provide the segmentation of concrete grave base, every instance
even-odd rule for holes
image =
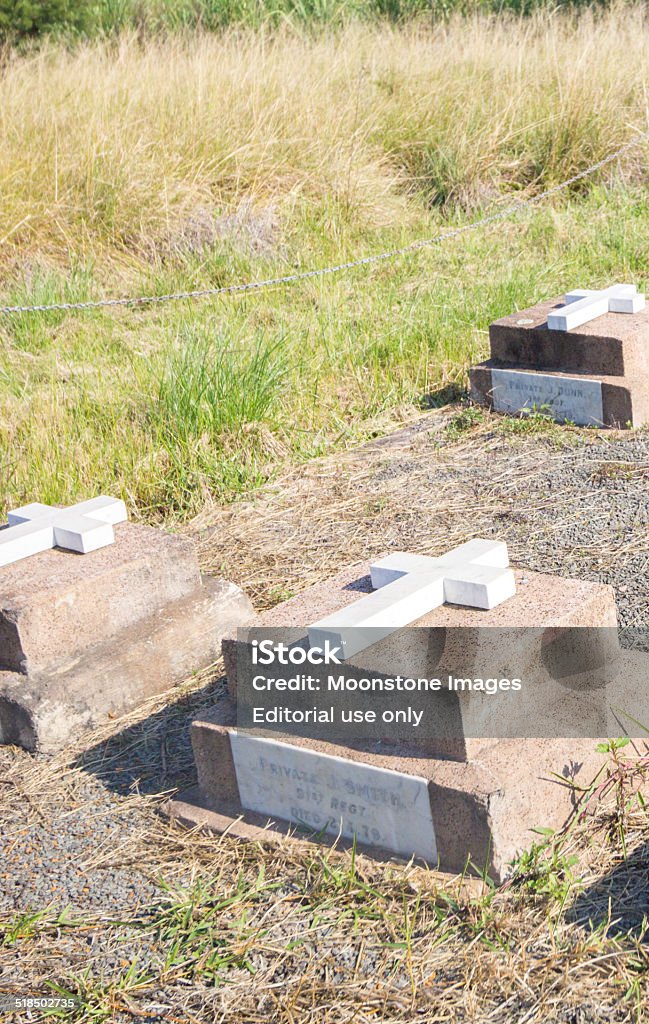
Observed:
[[[216,800],[205,797],[198,786],[194,786],[162,804],[162,811],[179,824],[190,829],[198,827],[217,834],[228,835],[244,840],[280,844],[286,837],[310,841],[315,838],[319,845],[345,850],[353,847],[354,843],[347,839],[306,832],[294,823],[281,820],[271,821],[267,816],[244,810],[238,801]],[[390,851],[356,842],[355,846],[359,851],[369,854],[375,860],[388,862],[395,859],[395,855]]]
[[[282,743],[342,759],[349,764],[365,764],[425,779],[436,842],[436,858],[415,857],[442,871],[486,873],[496,882],[506,877],[511,860],[534,840],[536,827],[559,829],[573,814],[579,794],[569,783],[586,787],[601,768],[604,758],[595,751],[595,740],[502,740],[483,748],[480,756],[469,762],[427,757],[397,745],[380,753],[295,737],[282,739]],[[189,827],[200,825],[215,831],[254,840],[278,841],[289,834],[331,843],[332,837],[323,837],[322,831],[245,809],[241,803],[232,753],[234,707],[223,703],[192,724],[192,740],[199,781],[198,786],[166,803],[166,813]],[[380,859],[396,855],[387,847],[359,842],[359,848]],[[350,840],[341,840],[343,849]]]
[[[569,421],[577,425],[623,429],[640,427],[649,420],[649,391],[624,377],[603,376],[595,378],[590,374],[572,375],[554,370],[550,372],[524,371],[519,367],[490,360],[470,369],[471,397],[477,403],[488,406],[496,411],[512,414],[536,409],[553,415],[557,422]],[[597,394],[595,399],[591,393],[594,388]]]
[[[126,523],[115,527],[115,544],[83,556],[53,549],[0,570],[0,742],[20,745],[30,750],[55,751],[83,732],[165,690],[220,658],[222,636],[238,626],[254,621],[255,615],[247,596],[235,585],[224,580],[201,577],[193,545],[189,541],[146,526]]]
[[[557,421],[571,421],[577,424],[618,428],[639,427],[649,421],[649,389],[645,383],[648,368],[649,306],[633,314],[606,313],[568,332],[548,328],[548,316],[563,306],[563,298],[542,302],[530,308],[509,315],[490,325],[490,359],[470,369],[471,393],[472,400],[507,414],[537,408],[549,411]]]
[[[444,657],[435,673],[461,665],[462,674],[482,675],[489,664],[489,675],[508,675],[507,652],[492,648],[499,641],[498,630],[518,627],[529,630],[529,638],[517,658],[519,669],[527,659],[529,675],[542,673],[541,638],[551,639],[555,629],[577,627],[610,627],[601,631],[604,641],[614,637],[617,620],[614,592],[608,585],[551,576],[529,571],[514,570],[516,581],[516,595],[493,609],[485,610],[446,604],[435,609],[412,623],[413,627],[448,627]],[[254,627],[281,629],[283,638],[297,642],[306,634],[306,625],[349,605],[372,589],[368,563],[359,563],[348,567],[333,577],[260,614]],[[461,702],[462,717],[467,724],[466,735],[415,740],[424,754],[466,760],[496,741],[482,737],[492,735],[475,719],[477,700],[468,695]],[[383,646],[380,657],[371,648],[353,657],[349,665],[372,675],[377,661],[385,672],[416,675],[426,674],[426,657],[421,664],[413,663],[413,629],[405,635],[405,654],[398,638],[391,637]],[[223,640],[223,652],[230,696],[237,700],[237,661],[250,641],[245,628]],[[584,700],[584,695],[565,689],[565,700]],[[556,710],[564,720],[574,714],[568,704]],[[594,734],[599,736],[607,727],[603,719]],[[551,726],[539,735],[552,735]],[[555,711],[549,707],[547,714],[551,718]],[[612,660],[614,655],[607,651],[607,659]],[[542,709],[534,708],[540,719]],[[514,724],[513,735],[520,734]]]
[[[361,847],[373,855],[414,856],[446,872],[485,871],[495,880],[503,879],[515,854],[532,843],[536,827],[559,829],[571,816],[582,789],[589,785],[605,761],[596,750],[597,739],[535,738],[494,738],[488,733],[460,736],[456,741],[373,739],[335,742],[282,735],[249,737],[236,729],[237,660],[250,639],[247,629],[223,640],[230,697],[191,725],[191,736],[198,776],[198,788],[171,801],[166,810],[178,820],[251,839],[277,840],[293,831],[331,843],[326,829],[347,828],[345,843],[354,832]],[[603,627],[606,662],[618,682],[622,698],[633,675],[642,691],[645,676],[630,664],[637,656],[617,648],[616,611],[612,588],[605,585],[516,571],[517,592],[511,599],[488,611],[444,604],[413,624],[428,627],[464,627],[445,636],[450,658],[463,658],[466,674],[498,659],[487,627],[527,627],[531,636],[522,653],[532,671],[540,670],[539,648],[571,627]],[[260,615],[257,625],[284,629],[297,642],[310,621],[344,607],[369,590],[368,564],[359,564]],[[363,809],[342,802],[350,792],[365,802]],[[390,655],[396,663],[404,656],[397,640]],[[600,735],[608,735],[608,720],[604,704]],[[376,772],[376,782],[368,782],[367,768]],[[471,699],[462,710],[470,717]],[[577,691],[574,695],[581,702],[587,694]],[[390,671],[401,670],[403,665],[388,665]],[[362,665],[363,652],[352,659]],[[408,829],[415,841],[403,839]]]

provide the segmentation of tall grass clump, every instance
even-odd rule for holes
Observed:
[[[288,373],[282,338],[270,339],[260,333],[246,345],[226,333],[215,333],[202,325],[191,324],[181,327],[175,345],[163,355],[153,373],[153,386],[151,390],[150,417],[155,434],[172,467],[173,486],[187,493],[195,490],[199,480],[200,487],[213,493],[239,487],[256,473],[256,452],[261,434],[276,424],[280,397]],[[174,503],[184,507],[185,501],[175,499]]]
[[[215,443],[227,432],[234,431],[244,424],[262,423],[276,402],[286,373],[281,340],[270,341],[259,335],[249,348],[227,336],[214,336],[192,324],[180,332],[177,344],[163,361],[157,384],[154,408],[161,430],[186,444],[204,437]]]
[[[440,234],[516,197],[531,197],[607,155],[649,125],[649,24],[644,6],[624,6],[597,13],[451,18],[441,24],[348,23],[335,30],[296,31],[294,27],[122,35],[68,47],[50,41],[28,53],[4,50],[0,85],[0,305],[22,306],[205,290],[333,264]],[[184,303],[157,303],[90,311],[0,315],[0,505],[11,508],[33,500],[71,502],[91,493],[121,493],[141,514],[169,521],[198,510],[205,500],[239,495],[287,460],[305,459],[364,439],[414,415],[429,398],[463,386],[468,364],[488,354],[487,325],[498,317],[571,288],[633,279],[642,288],[649,263],[649,146],[643,145],[557,197],[508,219],[392,260],[293,284]]]
[[[473,210],[515,190],[533,192],[562,180],[613,150],[647,123],[646,97],[649,74],[649,28],[643,7],[620,8],[603,16],[456,19],[437,29],[350,26],[340,32],[305,37],[289,30],[273,34],[232,32],[146,40],[127,35],[112,43],[85,44],[71,51],[52,46],[33,56],[10,58],[0,82],[0,181],[5,183],[0,208],[0,267],[30,260],[112,264],[111,291],[117,268],[131,279],[144,264],[165,266],[197,216],[214,226],[208,244],[220,239],[222,218],[243,202],[265,208],[271,203],[285,223],[288,245],[302,217],[321,220],[325,247],[339,249],[348,225],[355,231],[412,223],[422,209]],[[648,167],[641,150],[606,171],[640,182]]]

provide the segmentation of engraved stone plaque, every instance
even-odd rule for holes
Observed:
[[[359,843],[382,848],[407,857],[416,854],[431,862],[437,862],[437,850],[426,779],[272,740],[231,731],[230,740],[241,803],[244,808],[267,816],[305,825],[311,830],[351,838],[355,835]]]
[[[548,374],[498,369],[491,369],[491,385],[493,408],[497,411],[510,413],[533,408],[549,407],[556,420],[569,420],[579,425],[603,425],[602,385],[600,381],[588,378],[559,376]]]

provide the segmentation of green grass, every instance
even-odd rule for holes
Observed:
[[[200,29],[214,31],[233,25],[257,28],[276,28],[285,24],[304,27],[345,25],[351,21],[403,23],[415,19],[439,21],[458,13],[467,14],[509,11],[525,15],[549,8],[579,9],[590,5],[591,0],[76,0],[35,0],[29,3],[17,3],[13,0],[0,0],[0,39],[6,38],[12,41],[37,38],[49,34],[90,37],[115,34],[128,30],[152,34]],[[600,0],[602,6],[607,6],[610,0]]]
[[[632,279],[642,286],[649,253],[649,205],[643,191],[597,189],[586,199],[533,211],[506,225],[486,228],[449,243],[369,269],[240,297],[184,302],[130,311],[15,315],[3,317],[4,363],[0,377],[0,500],[5,507],[33,500],[68,502],[101,491],[123,495],[148,517],[173,519],[197,512],[209,497],[227,500],[264,480],[286,462],[305,459],[361,441],[454,384],[464,385],[469,364],[487,355],[487,327],[493,319],[582,282],[592,286],[615,279]],[[356,233],[341,221],[337,246],[313,219],[292,225],[292,263],[305,251],[316,264],[403,242],[403,232]],[[27,303],[96,293],[101,288],[91,269],[70,268],[70,273],[18,282],[6,294]],[[216,281],[210,266],[197,263],[165,270],[159,284],[201,288]],[[283,259],[234,267],[231,280],[284,271]],[[436,231],[441,218],[424,215],[410,237]],[[152,283],[149,273],[133,284],[133,292],[147,291]],[[543,427],[541,415],[520,428]]]
[[[32,56],[10,55],[0,85],[0,187],[0,305],[35,305],[211,288],[326,266],[424,239],[561,180],[611,151],[646,123],[649,35],[640,8],[624,7],[599,17],[453,20],[442,33],[423,27],[350,26],[332,34],[228,32],[146,40],[129,36],[68,51],[53,44]],[[487,354],[490,321],[572,287],[631,280],[647,286],[649,206],[645,185],[648,147],[640,147],[599,176],[511,219],[386,262],[304,282],[216,298],[123,308],[0,315],[0,512],[32,500],[69,503],[100,492],[122,495],[135,515],[170,524],[195,514],[209,501],[229,501],[295,463],[356,444],[464,391],[470,364]],[[508,429],[526,433],[547,428],[542,413]],[[533,48],[536,60],[521,63],[520,54]]]

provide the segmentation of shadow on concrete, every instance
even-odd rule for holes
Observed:
[[[649,842],[641,845],[611,871],[587,887],[578,897],[566,915],[567,920],[590,931],[605,925],[610,936],[629,936],[649,944]]]
[[[367,575],[358,578],[345,585],[342,589],[346,591],[359,592],[357,593],[368,594],[373,592],[370,574],[365,574]]]

